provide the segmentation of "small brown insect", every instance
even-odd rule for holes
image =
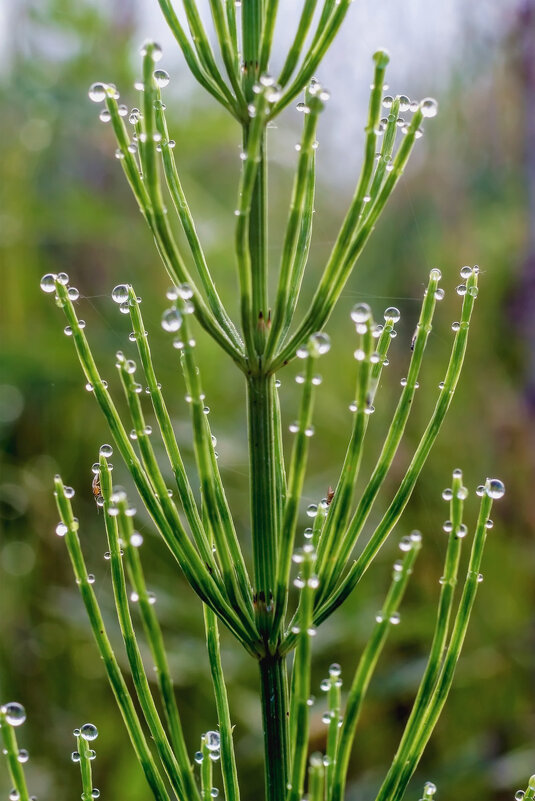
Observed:
[[[333,499],[335,494],[335,491],[330,485],[327,492],[326,501],[328,506],[330,505]]]
[[[98,505],[99,500],[103,498],[101,489],[100,478],[100,471],[94,474],[92,482],[92,490],[94,498]]]

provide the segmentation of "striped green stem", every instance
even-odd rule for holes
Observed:
[[[228,24],[228,20],[224,10],[222,0],[209,0],[215,31],[218,39],[225,68],[236,98],[236,107],[239,109],[240,115],[243,119],[247,119],[247,111],[245,98],[241,83],[240,69],[237,60],[237,54],[233,47],[232,40]]]
[[[171,801],[164,782],[148,745],[131,696],[119,666],[107,634],[101,612],[87,571],[78,536],[78,522],[73,516],[70,500],[65,495],[64,486],[60,476],[55,477],[55,496],[61,520],[65,529],[64,537],[75,576],[89,621],[93,635],[106,670],[107,675],[137,757],[153,795],[157,801]]]
[[[274,609],[270,646],[273,650],[279,641],[280,627],[284,619],[288,601],[288,592],[292,555],[294,547],[299,508],[305,476],[308,456],[308,446],[312,425],[315,373],[318,353],[312,341],[307,350],[306,366],[303,378],[303,389],[298,420],[296,424],[295,437],[291,455],[287,490],[281,528],[281,536],[277,561],[277,571],[274,598]]]
[[[92,750],[87,739],[80,734],[76,735],[77,743],[77,749],[79,756],[79,764],[81,776],[82,790],[81,801],[93,801],[93,794],[92,769],[91,764]]]
[[[376,624],[361,657],[348,696],[339,741],[338,753],[333,772],[331,791],[328,801],[343,801],[350,755],[363,702],[372,676],[392,624],[399,622],[398,608],[408,583],[420,546],[421,536],[413,532],[408,542],[404,557],[399,570],[394,570],[393,579],[382,610],[376,617]]]
[[[461,320],[454,342],[451,356],[435,409],[397,492],[376,530],[361,554],[337,588],[316,615],[316,624],[328,617],[352,591],[373,560],[378,551],[399,519],[411,495],[419,475],[435,440],[451,403],[459,378],[466,351],[469,325],[477,290],[477,273],[473,272],[467,280],[467,292],[463,301]],[[369,513],[370,506],[367,498],[367,508],[358,509],[349,528],[348,538],[355,542]]]
[[[162,633],[153,605],[153,598],[148,591],[138,550],[140,543],[140,535],[133,531],[132,519],[127,517],[124,521],[126,534],[120,540],[130,581],[137,600],[146,637],[154,663],[160,695],[167,721],[171,746],[181,768],[182,778],[188,799],[198,798],[198,792],[193,776],[193,769],[190,763],[175,695]],[[107,468],[105,461],[101,458],[101,476]]]
[[[295,582],[301,589],[301,597],[298,635],[293,667],[292,692],[290,707],[290,717],[292,732],[290,762],[290,781],[286,797],[287,801],[299,801],[303,797],[309,737],[309,712],[311,657],[311,640],[315,632],[312,625],[314,596],[318,581],[314,574],[315,552],[312,544],[306,544],[302,550],[294,555],[294,561],[300,566],[299,575]]]
[[[277,346],[288,319],[288,307],[297,300],[289,294],[291,287],[296,285],[295,273],[300,267],[298,248],[305,213],[310,211],[305,204],[311,200],[310,194],[307,190],[309,183],[309,173],[314,163],[314,146],[319,116],[324,106],[324,93],[319,84],[313,84],[307,93],[303,129],[300,146],[300,153],[292,191],[290,207],[283,246],[276,298],[271,327],[265,352],[264,359],[269,362]]]
[[[433,637],[425,670],[421,680],[415,700],[394,759],[377,797],[376,801],[385,801],[390,798],[395,788],[412,743],[418,723],[433,693],[442,662],[448,634],[460,559],[462,538],[457,535],[462,525],[463,499],[462,473],[455,471],[452,484],[452,498],[450,502],[450,517],[451,525],[443,572],[440,582],[441,587]]]
[[[439,675],[424,711],[419,717],[418,724],[414,729],[412,741],[400,773],[396,789],[389,797],[393,801],[399,801],[402,797],[424,749],[433,731],[448,696],[453,680],[454,674],[463,644],[481,577],[480,570],[482,557],[487,531],[487,523],[492,506],[492,495],[488,479],[481,503],[470,559],[467,576],[460,601],[450,640]]]
[[[19,749],[15,730],[13,725],[9,723],[6,716],[7,712],[6,706],[0,706],[0,728],[3,746],[3,752],[6,757],[10,776],[14,789],[18,794],[19,801],[30,801],[24,770],[22,764],[19,760]]]
[[[221,758],[221,768],[226,801],[240,801],[240,796],[233,739],[229,705],[221,659],[219,633],[216,616],[210,608],[205,605],[203,607],[208,656],[216,705],[219,726]]]
[[[315,9],[317,4],[317,0],[305,0],[294,39],[287,54],[284,64],[278,79],[279,85],[284,87],[290,78],[300,58],[304,43],[312,21]]]

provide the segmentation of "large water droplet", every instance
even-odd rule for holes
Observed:
[[[91,101],[98,103],[104,101],[106,97],[107,91],[106,85],[100,82],[96,82],[91,85],[88,92],[88,95]]]
[[[2,707],[2,711],[6,718],[6,721],[12,726],[16,727],[22,725],[26,719],[26,713],[24,708],[19,702],[10,702]]]
[[[124,284],[121,284],[114,287],[111,294],[113,301],[118,304],[122,304],[127,302],[129,297],[128,285]]]
[[[216,731],[211,730],[205,733],[205,742],[206,748],[210,751],[214,752],[219,750],[220,746],[220,734]]]
[[[488,479],[486,485],[486,492],[488,496],[493,499],[500,499],[505,493],[505,487],[502,481],[498,479]]]
[[[57,277],[56,274],[49,273],[51,274],[46,274],[41,278],[40,285],[41,290],[47,293],[51,293],[55,291],[56,287],[55,281]]]
[[[364,323],[370,319],[372,313],[369,305],[365,303],[359,303],[354,306],[351,311],[350,315],[352,320],[356,323]]]
[[[156,83],[160,88],[164,88],[168,85],[170,81],[170,77],[167,71],[162,69],[154,70],[153,76]]]
[[[161,322],[162,328],[166,331],[171,332],[175,332],[179,330],[182,324],[182,317],[179,311],[174,307],[164,311]]]
[[[436,100],[428,97],[421,101],[420,106],[423,116],[428,118],[435,117],[438,112],[438,104]]]
[[[395,323],[399,321],[400,317],[400,312],[398,308],[394,307],[388,307],[384,313],[384,317],[385,321],[390,318]]]
[[[80,736],[87,741],[91,741],[95,740],[98,736],[98,729],[94,724],[90,723],[84,723],[80,728]]]

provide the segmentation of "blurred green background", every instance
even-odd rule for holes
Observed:
[[[387,305],[400,306],[402,318],[370,427],[363,477],[373,465],[410,356],[409,345],[429,268],[440,266],[447,298],[439,304],[417,400],[400,452],[374,517],[386,506],[432,409],[452,340],[451,322],[458,318],[460,301],[454,290],[463,264],[480,264],[481,282],[464,374],[444,428],[400,525],[351,600],[322,628],[315,642],[313,746],[321,749],[325,739],[319,683],[331,661],[340,661],[348,683],[387,586],[398,537],[418,527],[426,540],[401,616],[378,667],[356,740],[348,798],[372,799],[394,751],[428,649],[446,540],[440,526],[448,513],[440,495],[454,468],[462,467],[471,492],[466,511],[471,521],[476,515],[475,485],[494,473],[506,482],[507,496],[497,505],[484,563],[484,578],[452,694],[407,797],[418,798],[423,780],[436,781],[442,798],[505,800],[535,771],[534,653],[535,253],[535,5],[532,0],[498,3],[481,2],[473,14],[454,2],[443,8],[416,2],[357,5],[320,76],[334,95],[321,123],[315,235],[304,305],[311,294],[358,176],[371,52],[386,41],[393,54],[390,92],[439,96],[440,116],[427,122],[425,134],[328,326],[334,347],[323,361],[306,497],[315,502],[336,480],[351,422],[347,407],[353,396],[353,335],[347,312],[358,299],[370,302],[378,319]],[[139,69],[138,46],[143,37],[162,34],[167,45],[164,65],[175,75],[166,100],[179,169],[220,290],[233,313],[237,305],[231,234],[239,163],[239,130],[191,81],[158,16],[156,0],[101,3],[47,0],[5,5],[2,12],[0,211],[1,304],[0,401],[1,472],[0,479],[0,697],[24,703],[29,721],[19,732],[21,745],[30,749],[29,784],[40,800],[79,798],[79,771],[70,761],[74,727],[89,719],[100,728],[94,779],[104,799],[146,800],[147,789],[125,735],[89,631],[61,540],[53,534],[57,519],[50,486],[56,471],[74,486],[84,548],[119,654],[103,528],[91,495],[91,465],[108,432],[93,399],[86,391],[61,314],[37,286],[43,272],[65,270],[82,293],[79,306],[100,367],[115,388],[114,352],[128,347],[128,326],[109,297],[113,285],[131,281],[140,294],[158,368],[188,465],[191,457],[187,410],[175,351],[159,325],[168,282],[115,159],[111,132],[100,123],[85,90],[96,79],[116,82],[126,103],[137,105],[132,83]],[[190,750],[216,721],[203,642],[202,611],[145,519],[140,519],[148,579],[157,596]],[[247,476],[243,385],[234,367],[199,333],[199,352],[223,474],[242,539],[247,540]],[[245,801],[262,797],[261,736],[255,665],[223,633],[223,648]],[[277,268],[300,117],[290,108],[271,133],[271,266]],[[284,421],[292,420],[298,400],[294,365],[281,374]],[[287,38],[295,12],[281,3],[280,42]],[[0,791],[8,793],[9,781],[1,768]],[[128,483],[120,464],[115,463],[116,480]]]

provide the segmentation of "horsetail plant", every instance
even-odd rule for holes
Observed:
[[[143,44],[139,109],[119,104],[119,90],[111,83],[93,83],[89,99],[104,104],[99,119],[111,123],[117,142],[116,154],[172,284],[161,327],[173,337],[191,419],[196,477],[194,483],[185,466],[170,412],[155,370],[138,297],[132,284],[117,284],[111,298],[131,320],[130,342],[137,353],[117,352],[116,366],[128,413],[120,413],[96,362],[77,310],[80,295],[65,273],[44,275],[40,284],[64,312],[88,390],[94,395],[147,513],[202,605],[218,728],[204,733],[196,754],[184,736],[163,636],[143,568],[141,534],[135,530],[135,509],[123,488],[112,486],[111,445],[102,445],[93,470],[96,501],[102,507],[115,604],[131,677],[128,682],[113,650],[82,551],[80,525],[72,509],[73,490],[56,477],[55,492],[60,521],[55,532],[64,538],[93,634],[139,764],[156,801],[203,801],[218,796],[212,770],[218,761],[226,801],[240,801],[232,723],[218,639],[222,623],[259,665],[267,801],[330,801],[345,798],[349,761],[363,702],[389,632],[400,620],[399,608],[422,544],[422,535],[415,531],[400,540],[402,558],[394,563],[391,584],[345,694],[342,690],[342,668],[333,662],[321,686],[327,696],[325,754],[309,753],[312,642],[318,627],[349,597],[400,520],[451,403],[466,352],[470,320],[478,292],[479,268],[463,267],[457,292],[462,299],[450,357],[433,411],[405,473],[363,548],[354,556],[359,539],[389,475],[407,425],[436,308],[443,295],[440,270],[431,269],[401,391],[380,455],[362,492],[355,498],[368,427],[400,312],[391,306],[377,325],[369,305],[360,302],[350,311],[355,330],[356,371],[352,429],[337,483],[324,498],[302,509],[319,362],[330,349],[329,337],[323,330],[383,209],[404,170],[425,120],[437,114],[436,100],[383,95],[388,53],[376,52],[361,172],[354,194],[306,313],[299,319],[298,303],[310,258],[314,201],[318,120],[330,93],[313,77],[346,15],[351,0],[303,0],[299,24],[277,80],[269,73],[278,3],[209,0],[214,36],[209,37],[195,0],[182,0],[188,32],[168,0],[158,3],[195,79],[241,126],[242,152],[233,232],[241,319],[234,322],[220,297],[180,181],[162,93],[170,78],[157,64],[163,53],[154,41]],[[377,795],[377,801],[402,799],[450,690],[481,576],[480,565],[493,501],[505,494],[501,480],[489,479],[476,490],[481,500],[462,597],[454,606],[463,541],[469,532],[462,513],[467,492],[458,469],[443,496],[449,503],[448,537],[434,632],[427,664],[393,762]],[[210,336],[243,374],[247,395],[252,565],[238,535],[218,464],[195,346],[196,326]],[[268,125],[300,94],[303,127],[275,291],[271,299],[267,233],[268,199],[266,139]],[[296,357],[304,366],[297,379],[302,391],[290,454],[284,452],[277,374]],[[2,736],[14,787],[11,799],[29,799],[14,729],[26,716],[21,706],[12,702],[0,710]],[[91,778],[91,723],[76,731],[84,800],[99,797]],[[156,682],[149,681],[130,608],[138,606],[144,634],[156,671]],[[168,218],[169,201],[184,231],[189,257],[178,244]],[[158,430],[147,424],[143,387],[147,389]],[[161,465],[152,441],[159,435],[170,466]],[[302,512],[312,520],[302,543],[297,541]],[[436,787],[429,781],[422,790],[425,801],[433,799]],[[535,798],[534,776],[523,798]]]

